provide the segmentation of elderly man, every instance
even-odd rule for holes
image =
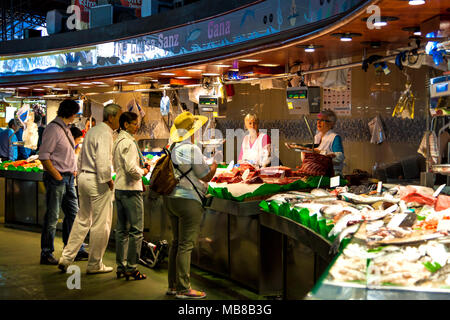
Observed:
[[[40,264],[55,265],[59,262],[53,256],[56,227],[60,208],[62,208],[64,215],[62,235],[64,245],[66,245],[78,210],[78,200],[74,185],[74,180],[77,169],[74,150],[74,142],[70,131],[69,126],[74,120],[79,109],[79,105],[73,100],[66,99],[60,105],[57,112],[57,117],[48,125],[43,134],[43,142],[40,148],[39,157],[45,170],[44,175],[44,183],[46,187],[46,198],[47,210],[44,217],[44,223],[41,238],[41,257]],[[81,246],[75,253],[78,253],[77,260],[86,259],[88,255]]]
[[[89,231],[90,235],[89,241],[90,251],[87,268],[87,274],[112,272],[113,268],[104,265],[102,261],[108,242],[111,228],[113,208],[113,202],[112,159],[113,131],[119,128],[119,120],[121,113],[121,106],[114,104],[109,104],[103,110],[103,122],[90,129],[85,138],[78,162],[80,173],[78,177],[78,182],[80,198],[80,210],[75,220],[68,244],[63,251],[58,266],[63,272],[71,264]]]

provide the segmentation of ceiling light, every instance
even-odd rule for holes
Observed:
[[[46,85],[42,87],[48,88],[52,88],[56,86],[54,85]]]
[[[242,59],[239,61],[249,63],[256,63],[262,61],[258,59]]]
[[[381,27],[386,26],[388,21],[395,21],[399,19],[398,17],[388,16],[382,16],[377,19],[375,19],[375,21],[373,24],[373,26],[377,27]],[[369,18],[370,17],[365,17],[367,18],[363,18],[362,21],[367,22]]]
[[[200,69],[188,69],[185,71],[192,72],[202,72],[202,70]]]
[[[314,46],[311,45],[305,48],[304,49],[305,52],[309,52],[310,53],[315,51],[315,50]]]
[[[114,82],[127,82],[127,80],[123,79],[115,79]]]
[[[238,72],[239,70],[240,69],[230,68],[229,71],[231,71]]]
[[[45,91],[45,89],[41,88],[35,88],[32,90],[37,91]]]
[[[259,66],[266,67],[277,67],[281,65],[277,64],[258,64]]]
[[[99,85],[106,84],[103,82],[97,81],[93,81],[92,84]]]
[[[173,76],[176,74],[172,73],[167,73],[169,72],[165,73],[160,73],[160,75],[165,76]]]
[[[223,64],[217,64],[213,66],[217,67],[221,67],[226,68],[227,67],[231,67],[231,65]]]
[[[412,34],[416,36],[421,36],[422,35],[421,31],[417,31]]]
[[[149,81],[153,82],[158,82],[158,80],[154,79]]]
[[[128,82],[128,85],[138,85],[142,83],[139,82]]]
[[[204,73],[201,75],[206,76],[221,76],[219,74],[215,73]]]
[[[53,90],[60,91],[65,90],[63,88],[55,87],[54,86]]]
[[[409,0],[409,5],[421,5],[425,4],[425,0]]]
[[[347,42],[352,41],[352,37],[350,36],[342,36],[340,39],[340,41]]]
[[[94,83],[88,82],[83,82],[85,83],[81,83],[79,84],[86,86],[91,85]]]
[[[67,84],[67,86],[72,87],[77,87],[80,85],[76,84]]]
[[[27,90],[31,88],[27,87],[19,87],[16,89],[23,90]]]
[[[151,90],[149,89],[137,89],[134,91],[141,92],[145,92]]]

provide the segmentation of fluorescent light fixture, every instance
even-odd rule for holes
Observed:
[[[106,84],[103,82],[97,81],[93,81],[92,84],[99,85]]]
[[[204,73],[201,75],[206,76],[221,76],[219,74],[215,73]]]
[[[141,92],[146,92],[150,90],[151,89],[137,89],[134,91]]]
[[[259,66],[266,67],[276,67],[281,65],[278,64],[258,64]]]
[[[258,59],[242,59],[239,61],[249,63],[256,63],[262,61]]]
[[[45,91],[45,89],[41,88],[35,88],[32,90],[37,91]]]
[[[160,73],[160,75],[165,76],[173,76],[176,74],[172,73],[166,72],[168,73]]]
[[[340,41],[347,42],[352,41],[352,37],[348,35],[343,35],[340,39]]]
[[[123,79],[116,79],[112,81],[116,82],[127,82],[127,80]]]
[[[128,82],[128,85],[139,85],[142,83],[138,82]]]
[[[82,82],[84,83],[80,83],[80,84],[86,86],[91,85],[94,83],[88,82]]]
[[[27,90],[31,88],[27,87],[19,87],[16,89],[23,90]]]
[[[185,71],[192,72],[201,72],[204,70],[198,69],[188,69]]]
[[[376,27],[382,27],[387,25],[387,22],[385,21],[377,21],[379,22],[375,22],[373,25]]]
[[[175,77],[175,79],[183,79],[181,80],[188,79],[192,79],[192,77],[186,76],[181,76],[179,77]]]
[[[304,51],[310,53],[315,51],[315,48],[312,46],[305,48]]]
[[[42,87],[48,88],[52,88],[56,86],[54,85],[46,85]]]
[[[232,68],[228,70],[231,71],[237,72],[240,70],[238,69],[237,69]]]
[[[60,91],[65,90],[63,88],[55,87],[54,86],[53,90]]]
[[[149,81],[153,82],[158,82],[158,80],[154,79]]]
[[[409,5],[421,5],[425,4],[425,0],[410,0],[409,3]]]
[[[223,64],[216,64],[213,66],[218,67],[222,67],[220,68],[224,67],[222,68],[231,67],[231,65]]]
[[[80,85],[78,84],[67,84],[68,87],[77,87]]]
[[[421,31],[417,31],[412,34],[416,36],[421,36],[422,35]]]

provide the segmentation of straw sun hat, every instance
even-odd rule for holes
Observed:
[[[180,142],[185,140],[195,133],[198,130],[208,121],[208,118],[204,116],[195,116],[188,112],[183,112],[175,118],[174,123],[170,131],[170,137],[173,142]]]

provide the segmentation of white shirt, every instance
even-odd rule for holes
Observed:
[[[321,144],[316,148],[320,150],[320,154],[327,155],[333,153],[336,155],[332,160],[334,170],[336,175],[342,174],[342,169],[343,171],[345,157],[343,152],[337,152],[332,150],[334,140],[338,134],[332,130],[328,130],[322,137],[322,133],[318,132],[315,136],[315,144]]]
[[[99,183],[106,183],[112,179],[112,158],[113,136],[113,131],[110,126],[103,122],[100,123],[89,130],[84,138],[83,147],[79,155],[78,166],[80,173],[83,171],[87,171],[96,174],[98,184]]]
[[[197,145],[190,143],[189,139],[176,144],[171,153],[173,162],[178,165],[180,170],[184,173],[192,168],[188,175],[189,179],[194,183],[198,191],[203,195],[207,190],[206,184],[199,180],[207,175],[211,170],[204,160],[203,154]],[[177,197],[195,200],[201,202],[200,198],[187,178],[183,177],[175,188],[170,197]],[[182,173],[174,167],[174,171],[175,177],[179,179]]]
[[[250,140],[250,135],[246,135],[243,140],[242,145],[242,159],[256,165],[261,166],[267,166],[270,162],[270,157],[269,153],[270,147],[270,143],[263,147],[263,142],[267,135],[263,133],[260,133],[252,146]]]
[[[145,171],[140,166],[140,158],[135,140],[129,133],[124,130],[121,130],[113,146],[113,160],[114,168],[116,172],[115,187],[116,190],[132,190],[143,191],[142,182],[142,177]]]

